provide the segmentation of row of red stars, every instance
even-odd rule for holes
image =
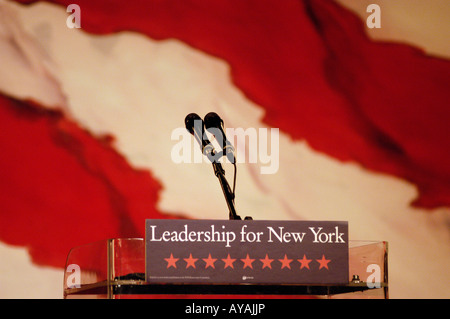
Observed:
[[[174,258],[172,252],[169,258],[163,258],[167,263],[167,268],[173,267],[177,269],[177,262],[180,258]],[[287,255],[285,254],[283,259],[277,259],[281,264],[281,269],[286,268],[291,269],[291,262],[295,261],[292,259],[288,259]],[[217,259],[211,257],[210,253],[207,258],[201,258],[205,263],[205,269],[209,267],[215,269],[215,263]],[[186,269],[190,267],[196,268],[196,263],[199,258],[193,258],[191,253],[188,258],[183,258],[186,263]],[[229,268],[235,269],[233,264],[237,259],[232,259],[228,253],[227,258],[221,259],[224,263],[224,269]],[[243,263],[243,269],[248,268],[253,269],[253,262],[257,259],[253,259],[249,257],[248,253],[245,259],[240,259]],[[262,263],[262,269],[266,268],[272,269],[272,263],[275,259],[270,259],[266,253],[265,259],[259,259]],[[315,261],[319,263],[319,269],[323,268],[328,269],[328,263],[332,260],[326,259],[323,254],[321,259],[315,259]],[[304,254],[302,259],[296,259],[301,264],[300,269],[306,268],[310,269],[309,265],[312,259],[308,259]]]

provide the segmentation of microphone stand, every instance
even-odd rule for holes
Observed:
[[[204,134],[202,130],[204,126],[203,122],[197,114],[191,112],[185,119],[186,129],[192,134],[193,134],[197,141],[200,145],[202,149],[202,154],[206,156],[211,162],[213,166],[214,173],[219,180],[229,211],[229,220],[242,220],[240,216],[236,212],[234,201],[234,192],[232,192],[230,187],[225,177],[225,171],[222,166],[217,160],[219,158],[224,156],[224,152],[222,151],[216,154],[214,148],[209,142],[205,142],[209,139],[203,139]],[[195,126],[195,121],[201,122],[201,128]],[[247,216],[244,220],[252,220],[252,218]]]
[[[243,220],[236,212],[234,201],[234,195],[231,190],[230,186],[225,177],[225,171],[220,163],[215,160],[211,160],[215,175],[219,180],[229,211],[229,220]],[[252,220],[252,217],[246,216],[244,220]]]
[[[228,206],[229,212],[229,219],[232,220],[241,220],[241,218],[236,212],[234,201],[234,194],[232,194],[231,189],[225,177],[225,172],[221,164],[215,161],[212,162],[214,173],[219,180],[224,196]]]

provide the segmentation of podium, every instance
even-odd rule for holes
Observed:
[[[146,281],[146,272],[145,239],[141,238],[116,238],[96,242],[72,248],[67,257],[64,275],[64,286],[63,293],[65,299],[88,298],[122,299],[126,298],[139,299],[176,298],[243,298],[247,299],[256,298],[293,298],[312,297],[338,299],[371,298],[388,299],[388,243],[384,241],[349,241],[348,255],[349,267],[349,282],[344,284],[260,284],[244,283],[240,284],[206,283],[153,283]]]
[[[235,194],[236,168],[234,149],[223,134],[223,121],[214,111],[205,115],[205,122],[195,113],[188,114],[185,119],[186,128],[196,139],[204,155],[211,161],[214,173],[220,183],[229,211],[229,221],[211,220],[145,220],[145,238],[125,238],[109,239],[88,244],[71,249],[67,258],[64,275],[64,298],[106,298],[110,299],[129,298],[246,298],[301,298],[307,296],[321,298],[388,298],[388,246],[386,241],[351,241],[348,237],[348,221],[253,221],[253,217],[247,216],[243,220],[237,215],[234,203]],[[232,189],[225,178],[225,172],[219,159],[225,155],[234,166],[234,181]],[[220,151],[216,152],[205,133],[205,128],[223,143]]]

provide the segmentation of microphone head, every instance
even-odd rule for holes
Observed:
[[[196,120],[200,120],[203,124],[203,121],[198,114],[194,113],[189,113],[185,118],[185,126],[188,131],[192,134],[194,134],[194,125]]]
[[[204,119],[205,128],[207,129],[212,128],[223,128],[223,121],[218,114],[214,112],[211,112],[207,114]]]

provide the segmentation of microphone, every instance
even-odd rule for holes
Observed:
[[[209,112],[205,117],[205,122],[204,122],[206,129],[218,139],[218,142],[222,144],[223,153],[225,154],[230,162],[234,164],[235,162],[235,156],[234,154],[235,150],[231,143],[228,140],[223,129],[223,121],[218,114],[214,112]]]
[[[202,154],[207,156],[212,163],[215,159],[215,154],[214,149],[212,145],[207,137],[204,133],[204,123],[200,116],[195,113],[191,113],[186,116],[185,120],[185,124],[186,128],[195,138],[199,144],[201,148]]]

